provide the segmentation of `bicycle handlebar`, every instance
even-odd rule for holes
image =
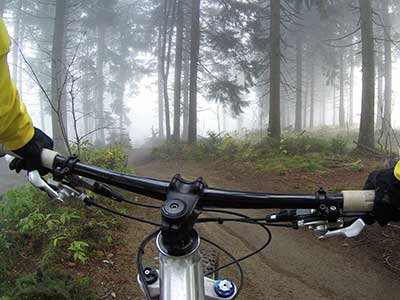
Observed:
[[[349,191],[331,195],[321,195],[317,194],[311,195],[302,194],[296,195],[260,193],[219,189],[206,187],[201,196],[198,205],[202,207],[227,208],[255,209],[260,208],[320,208],[321,205],[328,206],[337,206],[347,212],[372,211],[375,196],[375,191]],[[151,197],[156,199],[165,200],[170,182],[153,178],[130,175],[120,173],[79,162],[76,162],[73,167],[72,173],[118,187],[128,191]],[[52,169],[55,164],[62,164],[67,160],[54,151],[44,150],[42,156],[43,163],[46,168]]]
[[[218,208],[237,208],[246,209],[269,208],[276,208],[289,209],[293,208],[316,209],[322,206],[335,206],[341,209],[345,212],[363,212],[372,211],[375,198],[375,191],[344,191],[340,193],[331,195],[321,194],[300,194],[296,195],[290,194],[273,194],[211,188],[206,187],[203,192],[198,203],[199,207]],[[105,183],[132,192],[160,200],[165,200],[170,183],[169,181],[162,180],[146,177],[124,174],[79,162],[75,162],[70,171],[72,174],[81,176]],[[42,163],[44,167],[53,170],[56,165],[61,165],[68,160],[53,150],[44,149],[42,153]]]

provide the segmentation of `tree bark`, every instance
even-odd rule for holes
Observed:
[[[335,126],[336,124],[336,88],[335,83],[336,81],[334,77],[333,82],[333,87],[332,104],[333,114],[332,121],[332,125]]]
[[[158,86],[157,84],[158,90],[158,134],[159,138],[164,138],[164,112],[163,105],[164,107],[163,85],[163,75],[162,54],[162,25],[160,24],[158,35],[158,57],[157,55],[158,61],[157,60],[158,66]]]
[[[354,71],[355,67],[354,58],[354,51],[353,47],[351,47],[350,56],[350,78],[349,97],[349,124],[351,127],[354,123],[353,115],[354,113]]]
[[[64,92],[65,85],[64,54],[65,49],[64,45],[65,29],[65,22],[66,4],[65,0],[60,0],[56,2],[56,10],[53,37],[52,50],[51,71],[52,75],[51,86],[51,99],[54,110],[52,110],[52,126],[53,138],[56,150],[62,154],[66,155],[68,153],[67,148],[68,139],[67,130],[67,119],[66,98]]]
[[[190,84],[189,107],[189,115],[188,138],[188,142],[192,143],[196,142],[197,138],[197,86],[198,64],[200,41],[200,0],[192,0],[192,16],[191,39],[190,64]]]
[[[384,28],[384,35],[385,39],[384,46],[385,66],[384,70],[385,74],[384,105],[384,120],[385,124],[384,129],[390,130],[392,122],[392,50],[391,25],[392,27],[389,11],[389,0],[384,0],[383,3],[384,6],[383,19],[385,27]]]
[[[345,116],[344,97],[344,83],[345,79],[344,68],[344,56],[343,49],[340,53],[340,80],[340,92],[339,111],[339,126],[341,129],[345,128]]]
[[[15,42],[13,42],[13,49],[12,54],[13,66],[11,76],[16,86],[18,86],[18,75],[19,55],[19,51],[18,47],[20,40],[20,34],[21,18],[22,0],[18,0],[15,12],[14,25],[14,29],[13,38]]]
[[[187,141],[188,137],[188,133],[189,113],[189,83],[190,63],[189,58],[187,54],[184,54],[183,76],[183,90],[182,88],[183,95],[183,108],[182,106],[183,114],[183,125],[182,136],[182,140]]]
[[[361,19],[360,17],[361,27],[362,53],[362,68],[363,72],[362,87],[362,102],[358,143],[365,146],[373,148],[375,143],[374,128],[374,122],[375,82],[374,46],[373,28],[371,3],[370,0],[359,0]]]
[[[280,0],[271,0],[271,9],[270,32],[270,101],[269,124],[270,136],[277,139],[280,138],[281,133],[280,118],[280,57],[281,53],[280,52]]]
[[[377,73],[377,86],[378,84],[377,93],[377,111],[376,126],[378,130],[382,130],[382,123],[384,107],[383,86],[383,68],[384,68],[383,64],[383,60],[382,53],[378,50],[376,54],[377,62],[377,67],[376,65]]]
[[[4,13],[5,7],[5,1],[7,0],[0,0],[0,18],[2,18]]]
[[[295,130],[300,131],[302,127],[302,83],[303,85],[302,78],[302,72],[303,50],[303,38],[300,27],[296,35],[296,98],[295,121]],[[298,0],[296,2],[296,10],[298,15],[301,15],[301,9],[302,1]]]
[[[174,129],[173,138],[176,142],[180,140],[180,128],[181,106],[181,77],[182,71],[183,49],[183,24],[184,26],[182,0],[178,0],[177,5],[177,25],[176,40],[175,63],[175,69],[174,92]]]
[[[310,128],[313,128],[314,126],[314,120],[315,102],[315,76],[314,63],[311,63],[311,71],[310,69],[311,77],[310,98]]]
[[[321,91],[321,125],[324,126],[326,125],[326,85],[324,84],[322,84]],[[324,80],[323,78],[322,80]]]
[[[309,88],[309,84],[308,80],[304,80],[303,84],[305,85],[303,101],[303,128],[308,128],[307,123],[308,117],[307,119],[308,103]]]
[[[168,81],[169,74],[171,53],[174,18],[176,2],[175,0],[164,0],[164,24],[163,31],[162,54],[161,60],[162,64],[163,87],[164,103],[165,120],[166,128],[166,136],[168,140],[171,136],[170,111],[169,104]],[[171,24],[168,23],[171,18]],[[168,27],[171,28],[168,33]],[[167,6],[169,2],[171,5]]]
[[[95,142],[96,146],[103,147],[105,144],[105,132],[103,128],[105,126],[104,109],[104,91],[105,87],[104,78],[104,73],[105,49],[105,38],[106,30],[105,26],[101,26],[100,23],[97,27],[97,45],[96,68],[96,88],[95,93],[96,103],[95,124],[96,128],[95,137]]]
[[[24,70],[22,66],[19,66],[18,68],[16,85],[17,87],[20,98],[23,99],[24,97],[23,98],[24,89],[23,91],[24,83],[23,78]],[[26,28],[24,24],[21,21],[19,29],[19,40],[18,42],[19,46],[19,50],[20,48],[23,53],[24,51],[24,44]],[[19,55],[18,61],[20,61],[21,56]],[[19,63],[20,64],[23,62]]]

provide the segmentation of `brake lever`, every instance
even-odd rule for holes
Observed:
[[[64,203],[60,196],[41,176],[37,170],[35,170],[28,173],[28,179],[31,184],[37,188],[38,188],[44,191],[54,200],[60,201],[60,202]]]
[[[366,225],[364,221],[360,218],[359,218],[355,221],[349,226],[342,228],[334,230],[328,230],[323,234],[318,237],[320,239],[324,239],[337,236],[344,236],[348,238],[351,238],[359,235],[365,227]]]

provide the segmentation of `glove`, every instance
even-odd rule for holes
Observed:
[[[398,179],[394,176],[394,168],[389,168],[391,169],[386,169],[374,171],[369,175],[367,180],[364,186],[364,190],[375,190],[376,193],[375,198],[374,206],[371,215],[381,226],[385,226],[390,221],[400,221],[400,183]]]
[[[46,148],[52,150],[54,146],[53,140],[44,133],[40,129],[34,128],[34,136],[26,145],[19,149],[12,151],[23,159],[16,158],[11,162],[9,166],[10,170],[14,170],[18,173],[23,169],[29,172],[33,170],[38,170],[41,176],[48,174],[48,170],[42,167],[41,159],[41,155],[42,149]]]

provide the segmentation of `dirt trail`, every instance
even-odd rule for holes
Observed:
[[[400,276],[389,269],[372,255],[364,243],[365,237],[350,241],[339,238],[319,242],[309,231],[297,231],[285,229],[272,229],[273,238],[271,245],[261,254],[243,263],[246,279],[242,299],[368,299],[372,300],[399,299],[400,287]],[[246,175],[238,174],[221,165],[198,163],[180,163],[150,162],[136,167],[136,174],[167,179],[180,172],[184,177],[193,178],[202,175],[210,186],[258,191],[285,192],[311,192],[321,185],[337,188],[360,187],[368,171],[358,172],[346,170],[337,171],[334,175],[325,176],[318,174],[288,174],[284,176],[261,176],[248,171]],[[252,227],[228,224],[230,225],[203,225],[200,230],[203,235],[222,244],[234,254],[238,256],[246,253],[262,243],[262,232]],[[234,277],[234,271],[226,271],[225,276]],[[256,215],[261,216],[266,213],[257,211]],[[137,229],[133,226],[129,231],[133,233]],[[377,230],[373,225],[372,230]]]

